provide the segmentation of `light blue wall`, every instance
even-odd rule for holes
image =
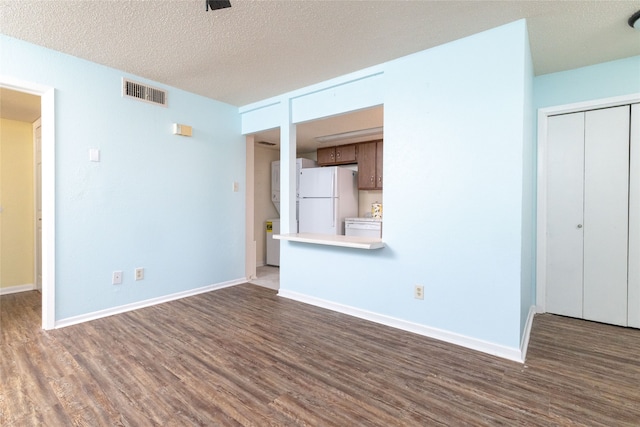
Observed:
[[[390,63],[385,73],[388,84],[385,102],[385,214],[384,229],[396,262],[381,278],[380,284],[387,287],[379,299],[379,306],[386,314],[510,347],[519,347],[522,205],[523,169],[524,39],[526,27],[523,21],[479,34]],[[414,300],[411,291],[414,283],[425,284],[425,301]]]
[[[536,108],[554,106],[625,95],[640,92],[640,56],[628,58],[567,71],[538,76],[534,79],[534,103]]]
[[[521,338],[522,292],[527,292],[526,300],[530,301],[532,259],[523,267],[523,249],[531,245],[532,212],[523,213],[523,207],[530,208],[532,193],[532,158],[531,122],[524,123],[531,115],[531,70],[524,20],[381,65],[385,118],[384,166],[385,170],[383,239],[387,246],[383,250],[368,251],[284,242],[281,246],[281,289],[517,349]],[[425,301],[413,299],[413,284],[425,285]]]
[[[343,79],[344,81],[320,90],[302,94],[298,96],[292,96],[291,107],[291,119],[293,123],[299,123],[318,118],[346,113],[373,106],[382,104],[384,99],[383,73],[374,71],[373,67],[362,72],[368,74],[364,77],[359,77],[356,73],[352,79]]]
[[[537,186],[536,163],[535,124],[536,119],[533,107],[533,83],[534,77],[532,59],[527,31],[525,33],[524,54],[525,68],[525,82],[523,107],[524,117],[523,135],[524,139],[523,166],[522,245],[521,306],[520,330],[524,332],[531,307],[535,305],[536,261],[536,190]]]
[[[168,90],[168,108],[121,98],[121,76],[144,82],[122,72],[0,35],[0,74],[56,88],[56,316],[58,320],[244,277],[245,235],[245,144],[240,129],[240,116],[236,107],[152,82],[147,83]],[[193,126],[193,138],[181,137],[170,134],[172,122]],[[111,273],[115,270],[124,270],[124,284],[117,286],[111,285]],[[101,163],[88,162],[89,148],[101,149]],[[145,267],[145,281],[135,282],[132,275],[136,267]],[[239,182],[240,192],[232,192],[233,181]]]

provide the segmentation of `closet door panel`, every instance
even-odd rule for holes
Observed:
[[[629,203],[629,246],[628,269],[628,325],[636,328],[640,328],[640,104],[633,104],[631,108],[630,156],[630,180]]]
[[[629,190],[629,126],[630,106],[625,106],[585,112],[584,169],[584,264],[583,315],[585,319],[620,325],[627,325],[627,278]]]
[[[583,210],[584,146],[584,113],[578,113],[549,117],[548,122],[547,184],[547,259],[546,310],[552,313],[581,318],[583,306],[583,236],[582,232]]]

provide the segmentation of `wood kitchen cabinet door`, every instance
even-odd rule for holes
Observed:
[[[317,161],[319,165],[324,166],[357,163],[356,152],[356,144],[348,144],[348,145],[320,148],[317,151]]]
[[[356,163],[356,144],[348,144],[350,145],[335,146],[335,160],[336,164]]]
[[[319,166],[331,165],[335,164],[335,147],[329,147],[325,148],[317,148],[317,162]]]
[[[376,189],[382,189],[383,185],[383,141],[378,141],[376,144]]]
[[[377,142],[370,142],[358,144],[358,187],[362,190],[371,190],[376,189],[376,162]]]

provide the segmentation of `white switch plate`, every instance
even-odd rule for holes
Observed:
[[[239,183],[237,182],[233,182],[232,188],[234,193],[239,191]]]
[[[89,157],[90,161],[95,162],[99,162],[100,160],[100,150],[95,148],[93,148],[89,150]]]

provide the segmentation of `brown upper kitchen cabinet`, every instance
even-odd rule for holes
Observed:
[[[356,163],[357,160],[356,155],[356,144],[351,144],[349,145],[335,146],[335,151],[336,163]]]
[[[317,148],[317,162],[319,166],[331,165],[335,164],[335,147],[328,147],[324,148]]]
[[[350,144],[348,145],[320,148],[317,149],[317,163],[321,166],[357,163],[356,152],[356,144]]]
[[[358,186],[360,190],[381,190],[383,186],[383,160],[383,140],[358,144]]]
[[[376,142],[376,188],[382,189],[383,185],[383,140]]]

